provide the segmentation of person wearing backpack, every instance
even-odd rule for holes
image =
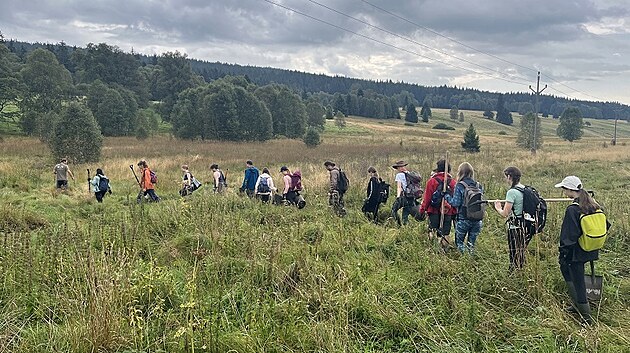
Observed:
[[[58,192],[60,190],[65,192],[68,188],[68,175],[74,180],[76,179],[67,164],[67,158],[62,158],[59,163],[54,166],[53,171],[55,175],[56,183],[56,188]]]
[[[498,201],[494,205],[495,209],[502,217],[507,218],[507,235],[510,261],[509,270],[511,272],[518,269],[522,269],[525,263],[525,251],[532,237],[528,235],[522,225],[524,197],[524,193],[518,190],[522,190],[526,187],[520,183],[522,172],[516,167],[510,166],[503,171],[506,183],[511,187],[507,192],[505,206]]]
[[[362,210],[366,217],[376,223],[378,220],[378,211],[383,198],[381,185],[383,184],[375,167],[371,166],[367,169],[368,175],[370,179],[369,179],[366,192],[366,198],[363,205]]]
[[[189,165],[181,165],[181,169],[183,173],[182,180],[182,188],[179,193],[183,197],[192,194],[196,190],[202,185],[192,174],[189,169]]]
[[[96,171],[96,174],[90,181],[89,177],[88,180],[92,186],[93,191],[96,199],[98,203],[102,203],[104,197],[106,193],[112,194],[111,187],[109,183],[109,179],[103,173],[102,169],[98,168]]]
[[[240,191],[243,192],[243,191],[251,198],[256,195],[255,190],[255,186],[260,174],[258,169],[253,165],[253,161],[247,159],[246,164],[246,168],[244,174],[244,179]]]
[[[418,216],[421,214],[417,211],[418,204],[416,200],[422,196],[422,190],[420,186],[421,178],[415,172],[411,172],[406,168],[408,164],[405,161],[401,160],[391,166],[398,172],[395,177],[396,187],[396,199],[392,206],[392,217],[397,221],[398,225],[406,225],[408,222],[409,215],[413,215],[417,220],[421,220]],[[402,222],[397,212],[402,208]]]
[[[137,198],[137,202],[141,203],[143,199],[148,196],[152,202],[159,202],[160,200],[159,196],[156,194],[154,189],[157,178],[153,172],[150,169],[146,161],[144,159],[139,161],[137,165],[141,170],[140,172],[141,176],[139,184],[141,190]]]
[[[473,254],[476,240],[481,231],[483,216],[485,212],[485,203],[472,204],[482,200],[483,189],[480,184],[474,180],[474,169],[468,162],[464,162],[459,165],[457,177],[458,181],[456,185],[452,197],[449,193],[442,195],[448,204],[457,209],[457,220],[455,226],[455,242],[459,251],[463,254],[466,250]],[[466,236],[468,238],[466,243],[464,243]]]
[[[227,183],[225,175],[221,169],[219,168],[218,164],[213,164],[209,167],[213,173],[214,187],[213,189],[214,193],[223,193],[227,187]]]
[[[271,196],[276,189],[272,177],[270,176],[268,168],[263,168],[262,173],[257,179],[254,189],[255,194],[257,198],[266,203],[270,200]]]
[[[284,186],[283,189],[281,202],[296,205],[300,210],[306,206],[306,202],[303,197],[300,193],[303,189],[301,181],[301,173],[298,169],[292,173],[287,166],[282,166],[280,171],[283,176],[283,182]]]
[[[429,238],[432,239],[437,235],[440,241],[450,245],[449,237],[452,225],[453,218],[457,213],[457,209],[453,207],[447,202],[444,203],[444,213],[442,216],[442,200],[444,195],[443,188],[445,180],[447,184],[447,194],[452,197],[456,182],[450,174],[451,168],[450,163],[447,167],[445,159],[440,159],[436,164],[436,168],[433,175],[427,181],[420,209],[421,214],[428,214],[429,222]],[[442,227],[439,226],[442,221]]]
[[[329,171],[330,182],[329,183],[329,204],[334,210],[337,215],[343,217],[346,213],[344,206],[344,202],[343,198],[346,191],[347,191],[349,182],[345,174],[341,169],[337,167],[335,163],[331,161],[325,161],[324,164],[325,168]]]
[[[573,304],[567,311],[580,314],[583,320],[588,324],[592,323],[591,311],[588,303],[584,276],[585,272],[584,267],[585,263],[599,260],[599,249],[603,244],[609,224],[600,206],[583,187],[581,180],[576,176],[568,176],[554,187],[561,188],[566,196],[575,200],[566,209],[561,227],[559,245],[559,261],[560,269],[567,286]],[[595,237],[588,233],[589,229],[585,228],[585,217],[595,215],[588,224],[592,229],[594,224],[599,234]],[[589,234],[591,239],[585,239]]]

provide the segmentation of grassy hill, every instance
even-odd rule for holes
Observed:
[[[570,144],[554,137],[556,120],[543,119],[544,148],[535,156],[513,146],[517,130],[482,118],[479,112],[465,112],[465,123],[450,122],[447,110],[435,110],[431,123],[407,126],[401,120],[377,120],[349,117],[347,129],[338,129],[330,121],[323,134],[323,144],[313,150],[294,140],[275,140],[262,143],[190,142],[159,136],[143,142],[130,138],[106,138],[101,164],[70,166],[78,177],[67,194],[55,193],[50,152],[36,139],[8,136],[0,145],[0,274],[0,352],[387,352],[626,352],[630,346],[630,257],[630,218],[624,201],[630,197],[630,155],[628,123],[619,123],[620,145],[602,148],[612,135],[611,121],[594,121],[583,139]],[[569,300],[557,264],[558,233],[565,205],[551,204],[546,231],[530,243],[525,271],[509,274],[504,221],[489,209],[475,255],[444,254],[427,238],[426,223],[413,223],[400,229],[390,222],[374,226],[359,212],[365,191],[367,166],[374,165],[385,179],[393,182],[392,162],[403,158],[426,177],[447,149],[455,169],[463,160],[472,163],[489,199],[503,197],[507,189],[501,171],[510,164],[523,169],[525,183],[535,185],[545,197],[556,197],[561,194],[552,186],[566,175],[577,174],[605,207],[613,223],[611,236],[596,268],[605,278],[604,299],[593,309],[599,324],[587,329],[562,309]],[[277,184],[281,165],[302,170],[308,205],[304,210],[260,204],[237,193],[246,159],[253,159],[258,167],[269,167]],[[327,205],[324,159],[335,160],[347,171],[351,184],[347,199],[348,216],[342,219],[333,216]],[[189,164],[197,179],[209,182],[211,163],[218,163],[227,173],[230,188],[226,195],[214,195],[207,184],[186,200],[179,197],[180,164]],[[157,192],[164,200],[159,204],[136,205],[137,186],[128,166],[145,157],[160,177]],[[114,193],[98,205],[87,189],[86,169],[102,168],[111,180]],[[470,155],[458,148],[464,131],[472,121],[481,137],[482,152]],[[430,128],[440,121],[456,128],[447,132]]]

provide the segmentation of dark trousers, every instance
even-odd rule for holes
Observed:
[[[269,202],[271,198],[271,194],[257,194],[256,197],[260,200],[265,203],[267,203]]]
[[[532,235],[528,235],[522,228],[519,227],[515,228],[508,228],[508,234],[507,232],[509,250],[509,254],[510,262],[509,269],[512,270],[518,269],[522,269],[525,263],[525,252],[528,245],[532,238]]]
[[[102,203],[103,201],[103,199],[106,193],[106,191],[98,191],[100,192],[95,192],[95,196],[98,203]]]
[[[148,189],[145,191],[140,191],[137,197],[137,202],[140,203],[143,201],[144,197],[144,196],[148,195],[151,201],[155,202],[159,202],[161,200],[160,199],[153,189]]]
[[[576,292],[576,296],[577,304],[583,304],[587,303],[587,299],[586,288],[584,277],[585,270],[584,269],[584,262],[566,262],[560,264],[560,269],[564,278],[568,282],[572,282],[575,288]]]
[[[402,224],[407,224],[409,216],[414,214],[414,208],[417,208],[417,204],[414,198],[398,197],[394,202],[392,206],[392,215],[399,225],[401,225],[401,220],[398,214],[398,210],[402,209]],[[418,213],[416,209],[416,213]]]

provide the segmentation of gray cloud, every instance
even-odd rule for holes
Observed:
[[[469,69],[462,70],[367,40],[259,0],[188,0],[174,1],[119,0],[67,1],[38,0],[30,1],[4,0],[0,3],[0,28],[7,36],[22,40],[57,42],[63,40],[72,45],[84,45],[89,42],[103,42],[149,54],[173,50],[184,51],[192,57],[206,60],[279,67],[320,73],[337,74],[367,78],[401,80],[423,84],[455,84],[494,90],[527,90],[526,83],[534,80],[535,68],[582,91],[596,90],[593,95],[609,99],[630,102],[624,94],[630,87],[629,59],[630,17],[629,0],[610,0],[604,4],[589,0],[488,0],[482,1],[450,0],[367,0],[390,11],[483,51],[532,68],[528,70],[478,53],[375,9],[359,0],[347,1],[316,0],[342,12],[440,50],[507,74],[501,76],[521,83],[505,82],[488,77],[497,74],[377,31],[306,0],[272,0],[323,20],[413,52]],[[612,79],[622,82],[609,85],[592,83]]]

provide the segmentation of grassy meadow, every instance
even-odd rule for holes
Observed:
[[[105,138],[101,164],[69,165],[77,179],[65,195],[54,192],[53,161],[46,146],[35,139],[17,136],[5,137],[0,146],[0,352],[630,352],[630,219],[626,202],[630,197],[630,123],[618,122],[618,146],[609,146],[614,122],[591,120],[582,140],[571,143],[555,138],[556,120],[543,119],[544,148],[534,156],[515,147],[519,117],[512,128],[482,118],[482,112],[465,112],[465,123],[451,122],[447,110],[435,110],[431,123],[408,126],[399,120],[378,120],[350,117],[344,130],[328,122],[321,145],[311,150],[299,141],[279,139],[261,143],[180,141],[163,134],[141,142],[133,138]],[[557,263],[558,235],[565,205],[550,204],[548,227],[530,243],[525,271],[509,275],[504,222],[489,208],[475,256],[439,253],[437,245],[427,239],[426,224],[413,222],[399,229],[389,222],[379,225],[369,224],[360,211],[367,181],[366,168],[374,164],[383,178],[393,183],[391,163],[403,158],[426,177],[447,149],[454,171],[463,160],[472,164],[488,198],[503,198],[507,189],[501,171],[510,164],[522,168],[524,183],[534,185],[546,198],[562,195],[552,186],[566,175],[576,174],[596,195],[597,200],[605,206],[614,227],[595,267],[604,277],[604,298],[593,311],[598,323],[586,328],[563,310],[569,299]],[[302,170],[307,208],[301,209],[260,204],[238,194],[246,159],[252,159],[258,168],[269,167],[276,183],[280,183],[279,167],[285,165]],[[210,182],[209,164],[217,163],[226,171],[230,188],[226,195],[214,195],[207,184],[185,201],[178,195],[182,164],[187,164],[198,179]],[[326,188],[328,176],[322,161],[335,160],[347,173],[351,183],[346,199],[347,217],[334,217],[327,204]],[[135,204],[138,188],[128,166],[145,157],[160,179],[155,191],[163,198],[160,204]],[[86,169],[102,168],[110,179],[114,193],[98,205],[88,188]],[[473,155],[460,150],[461,135],[472,121],[481,139],[481,152]],[[438,121],[454,126],[456,131],[431,130]]]

